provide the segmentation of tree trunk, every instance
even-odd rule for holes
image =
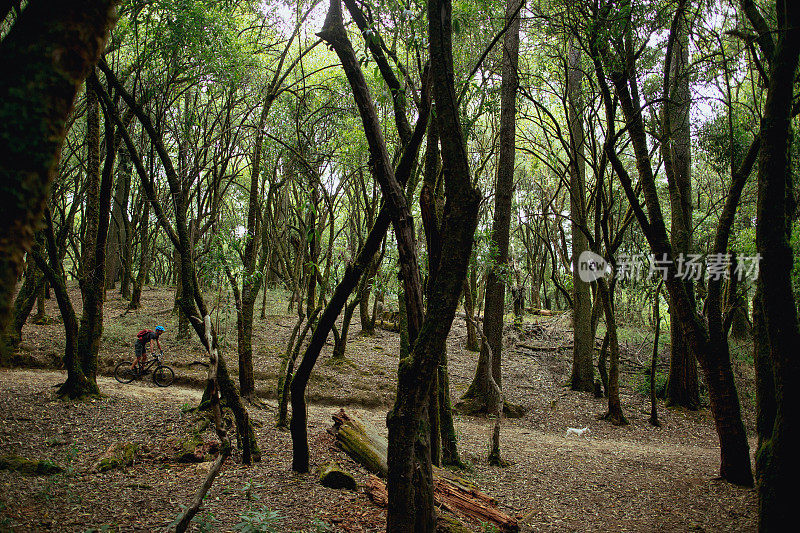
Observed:
[[[134,282],[133,289],[128,309],[137,309],[141,307],[141,293],[150,264],[151,255],[149,238],[150,234],[149,222],[150,204],[149,200],[145,199],[143,203],[141,219],[139,223],[140,241],[140,252],[138,272]]]
[[[475,286],[477,283],[476,266],[471,266],[469,270],[468,278],[465,282],[464,295],[464,311],[469,317],[475,319]],[[477,335],[474,324],[470,320],[466,320],[466,325],[467,335],[465,348],[470,351],[476,352],[480,351]]]
[[[105,254],[108,233],[112,186],[112,172],[115,157],[114,128],[109,118],[105,122],[105,161],[101,176],[99,153],[100,144],[99,121],[99,101],[95,90],[96,78],[91,78],[87,84],[87,183],[85,196],[86,207],[84,215],[86,222],[82,244],[81,271],[80,287],[83,299],[83,308],[78,333],[77,346],[81,367],[87,383],[72,383],[68,380],[59,390],[59,394],[75,397],[99,393],[96,382],[98,356],[103,328],[103,308],[105,284]]]
[[[111,211],[111,217],[107,242],[105,272],[106,290],[114,288],[116,281],[121,277],[124,267],[122,258],[128,238],[129,223],[128,218],[128,203],[130,194],[131,178],[131,163],[126,151],[122,150],[120,154],[115,189]]]
[[[800,5],[796,2],[777,2],[778,16],[777,45],[771,64],[766,102],[761,121],[761,143],[758,158],[758,191],[756,243],[761,259],[758,286],[769,345],[773,371],[775,398],[775,414],[771,437],[763,441],[757,453],[759,508],[759,531],[780,531],[796,520],[797,502],[790,489],[800,476],[800,415],[796,407],[800,402],[800,327],[792,283],[793,253],[789,240],[794,212],[794,189],[791,160],[793,83],[800,53]]]
[[[613,282],[610,288],[603,277],[597,281],[597,286],[602,299],[610,350],[610,361],[608,385],[608,411],[605,417],[615,425],[627,425],[628,422],[622,411],[619,393],[619,361],[620,357],[613,297]]]
[[[66,120],[71,111],[76,93],[99,56],[112,23],[115,0],[64,2],[57,0],[43,0],[27,6],[4,36],[0,45],[0,56],[4,63],[0,86],[0,196],[7,199],[0,222],[0,331],[5,331],[10,319],[10,312],[17,281],[22,271],[24,254],[33,244],[35,229],[41,221],[64,137]],[[36,81],[36,90],[30,90],[31,79]]]
[[[363,286],[369,284],[370,280],[366,277],[373,264],[391,223],[390,207],[384,202],[353,263],[346,266],[342,279],[336,287],[317,324],[291,384],[292,417],[290,424],[293,446],[292,470],[306,473],[309,469],[309,451],[307,433],[307,406],[305,402],[305,392],[310,375],[337,317],[345,305],[350,294],[360,282],[359,293],[355,300],[360,303]],[[430,101],[424,94],[417,123],[412,137],[402,155],[397,167],[396,178],[400,185],[405,185],[413,169],[428,121]]]
[[[66,280],[60,255],[57,250],[50,212],[46,208],[44,236],[47,259],[37,246],[30,252],[40,269],[45,275],[53,288],[62,318],[65,338],[64,365],[67,371],[67,381],[62,387],[68,383],[75,384],[66,391],[67,395],[73,391],[77,392],[91,389],[90,385],[84,374],[77,350],[78,338],[78,323],[75,312],[67,291]]]
[[[672,169],[673,179],[669,180],[669,187],[671,210],[671,241],[674,255],[687,254],[692,251],[692,211],[690,117],[691,94],[689,89],[688,58],[688,14],[682,4],[675,18],[674,37],[672,49],[667,92],[668,96],[663,108],[664,134],[667,138],[661,143],[663,155]],[[680,332],[676,301],[670,304],[671,342],[670,368],[666,393],[667,405],[684,407],[695,410],[700,407],[696,360]],[[691,305],[694,306],[694,293],[692,281],[686,281],[685,286]]]
[[[589,284],[581,279],[579,265],[580,255],[589,249],[587,237],[585,233],[588,229],[585,194],[585,137],[583,123],[584,109],[582,85],[583,71],[581,64],[581,50],[573,36],[569,42],[567,73],[568,114],[570,137],[570,187],[569,192],[570,198],[573,298],[573,357],[570,384],[572,390],[589,392],[594,390],[593,365],[594,341],[591,324],[592,302]]]
[[[649,420],[650,425],[657,427],[660,426],[657,413],[657,404],[656,381],[658,352],[661,320],[660,309],[660,292],[662,284],[660,282],[655,292],[653,304],[653,309],[654,337],[653,346],[650,369],[650,396],[651,410]]]
[[[775,415],[777,409],[773,368],[770,353],[770,347],[760,293],[757,287],[753,302],[753,352],[756,386],[756,403],[757,411],[756,416],[757,450],[761,450],[763,445],[771,439],[774,427]],[[760,472],[759,456],[756,454],[756,473]]]
[[[359,303],[357,299],[354,299],[353,301],[345,305],[341,329],[333,350],[332,357],[334,359],[343,360],[346,356],[346,350],[349,334],[349,330],[355,310]]]
[[[504,36],[502,71],[499,147],[495,192],[495,201],[490,249],[497,250],[487,276],[485,294],[485,309],[483,317],[483,327],[489,346],[482,346],[475,378],[462,399],[471,399],[481,405],[481,411],[493,393],[489,378],[490,371],[497,386],[502,389],[502,374],[501,370],[503,323],[509,244],[511,209],[514,181],[516,114],[516,97],[519,84],[517,68],[519,48],[519,21],[518,10],[519,0],[506,0],[506,16],[509,26]]]
[[[343,27],[340,2],[333,0],[320,35],[337,53],[349,82],[362,119],[372,161],[371,167],[389,206],[397,244],[400,269],[402,273],[410,340],[414,343],[411,355],[400,362],[397,400],[387,419],[389,434],[388,514],[386,530],[432,532],[436,526],[427,411],[434,376],[440,361],[439,347],[445,342],[453,319],[468,265],[477,218],[479,196],[471,185],[466,152],[454,96],[451,43],[451,5],[446,2],[440,5],[434,0],[429,5],[431,68],[437,111],[437,123],[442,142],[442,157],[447,198],[441,233],[446,236],[442,248],[442,258],[427,312],[423,323],[422,286],[420,280],[413,223],[403,189],[396,179],[375,108],[351,44]]]
[[[42,302],[41,294],[44,288],[45,279],[41,271],[37,266],[34,260],[29,259],[25,271],[25,278],[15,298],[13,310],[12,319],[1,341],[9,352],[14,350],[20,344],[22,329],[30,314],[36,301]],[[7,365],[10,361],[1,359],[6,350],[0,350],[0,366]],[[34,247],[38,247],[38,243],[34,243]]]
[[[751,335],[751,326],[748,317],[747,298],[747,287],[740,284],[739,274],[737,271],[738,259],[736,253],[731,253],[731,257],[730,278],[725,282],[724,297],[724,306],[729,316],[725,319],[730,326],[730,334],[733,338],[741,340],[749,339]]]

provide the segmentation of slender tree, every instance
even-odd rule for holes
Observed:
[[[506,18],[508,26],[504,36],[501,91],[501,108],[497,172],[494,192],[495,200],[490,248],[493,252],[492,260],[486,280],[483,330],[491,348],[482,345],[475,377],[463,398],[465,402],[463,408],[469,412],[486,412],[490,397],[495,394],[488,373],[492,373],[493,382],[502,389],[501,361],[506,282],[510,279],[509,246],[512,200],[514,184],[516,144],[516,102],[519,83],[518,73],[520,0],[508,0],[506,4]]]

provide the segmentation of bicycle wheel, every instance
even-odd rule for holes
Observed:
[[[131,369],[130,362],[123,361],[119,363],[116,367],[114,371],[114,376],[117,381],[121,383],[126,384],[131,382],[138,376],[135,370]]]
[[[174,371],[169,367],[160,365],[154,370],[153,375],[153,380],[156,385],[160,387],[166,387],[172,384],[174,380]]]

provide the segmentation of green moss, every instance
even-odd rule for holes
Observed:
[[[443,513],[438,513],[437,518],[437,532],[452,533],[472,533],[471,529],[467,527],[451,515]]]
[[[345,471],[334,462],[330,462],[321,469],[320,474],[320,482],[323,486],[335,489],[357,490],[357,484],[353,476],[349,473]]]
[[[126,466],[132,465],[140,445],[133,443],[113,443],[106,451],[96,464],[94,469],[98,472],[102,472]]]
[[[32,460],[16,455],[4,455],[0,457],[0,470],[8,470],[30,475],[50,475],[62,472],[63,468],[50,461],[44,460]]]

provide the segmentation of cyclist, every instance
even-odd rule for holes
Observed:
[[[160,336],[166,329],[160,325],[156,327],[154,331],[146,329],[140,331],[137,335],[137,339],[135,343],[135,360],[131,366],[131,370],[135,370],[138,363],[142,368],[147,358],[147,352],[146,347],[152,340],[156,341],[158,350],[161,351],[159,339]],[[151,349],[151,352],[156,351]]]

